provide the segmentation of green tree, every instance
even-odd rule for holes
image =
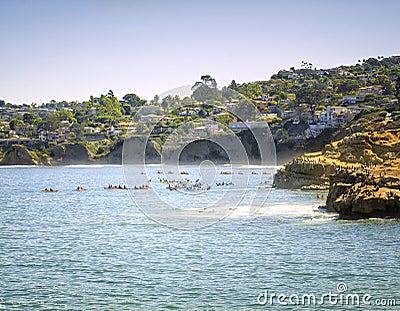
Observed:
[[[180,101],[180,99],[178,95],[177,94],[174,98],[172,95],[169,95],[164,98],[163,98],[161,102],[161,106],[166,113],[167,109],[167,108],[179,103]]]
[[[146,104],[146,100],[142,99],[137,95],[133,93],[129,93],[131,94],[125,94],[127,95],[123,96],[123,100],[127,102],[129,104],[134,107],[137,107],[142,106]]]
[[[22,120],[18,119],[12,119],[9,123],[9,125],[11,130],[15,130],[20,127],[24,125],[24,122]]]
[[[73,132],[75,136],[78,140],[82,138],[84,133],[84,127],[83,125],[78,123],[74,123],[70,128],[71,132]]]
[[[216,115],[215,117],[215,121],[226,126],[228,126],[230,122],[236,121],[236,119],[233,115],[227,114],[222,114],[220,115]]]
[[[371,84],[380,85],[382,85],[384,88],[384,95],[392,95],[394,92],[395,87],[394,86],[392,82],[388,77],[387,75],[378,75],[376,78],[371,81]]]
[[[128,104],[124,104],[123,107],[124,113],[125,115],[129,115],[131,114],[132,106]]]
[[[396,82],[395,87],[394,94],[396,97],[398,101],[398,108],[400,105],[400,76],[398,76]]]
[[[243,85],[242,86],[242,87],[237,90],[248,98],[251,99],[261,96],[263,94],[261,85],[260,85],[256,83],[248,83]]]
[[[61,123],[57,113],[48,113],[42,121],[42,122],[38,124],[38,128],[50,131],[53,131],[59,128],[60,128]]]
[[[192,94],[192,98],[193,98],[197,101],[205,103],[207,101],[212,102],[216,101],[220,101],[222,97],[221,90],[220,92],[217,88],[217,83],[214,78],[213,78],[209,75],[205,75],[201,77],[201,81],[196,82],[191,88],[193,92]]]
[[[316,105],[325,99],[326,93],[326,88],[323,84],[319,83],[315,83],[311,86],[306,85],[299,88],[295,93],[296,97],[296,101],[300,103],[305,103],[309,104]]]
[[[25,113],[23,116],[23,121],[24,123],[32,125],[34,121],[34,116],[30,113]]]
[[[202,77],[200,78],[203,83],[204,84],[209,86],[213,88],[216,88],[217,87],[217,83],[216,80],[209,75],[202,75],[204,76],[200,76]]]
[[[150,102],[154,105],[158,105],[158,103],[160,99],[159,95],[155,95],[152,101]]]
[[[65,109],[61,109],[61,110],[57,112],[57,115],[61,122],[62,121],[75,121],[75,119],[73,115],[72,111]]]
[[[338,93],[347,94],[352,92],[356,92],[360,86],[358,81],[353,79],[345,79],[345,80],[340,82],[337,87],[337,91]]]
[[[237,90],[238,88],[237,84],[235,80],[232,80],[229,86],[228,86],[230,89]]]
[[[121,104],[117,99],[115,96],[110,97],[108,96],[102,96],[100,99],[100,104],[101,102],[100,109],[100,113],[105,116],[109,117],[112,123],[115,123],[123,114],[123,110]]]

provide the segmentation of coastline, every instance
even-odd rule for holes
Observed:
[[[400,129],[383,131],[362,133],[356,133],[328,145],[320,152],[308,154],[297,158],[288,163],[275,174],[274,187],[288,189],[302,189],[322,187],[330,190],[324,207],[328,211],[338,213],[340,219],[350,220],[372,218],[400,218],[400,161],[397,156],[400,151]]]

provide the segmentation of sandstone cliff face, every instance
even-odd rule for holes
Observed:
[[[353,219],[377,217],[400,217],[400,130],[396,129],[381,132],[359,133],[346,137],[341,140],[326,145],[321,153],[307,154],[288,163],[276,174],[274,183],[276,187],[287,188],[304,188],[311,184],[322,185],[329,184],[329,192],[326,203],[327,210],[339,213],[339,217],[343,219]]]
[[[6,152],[1,162],[0,161],[0,165],[36,165],[37,163],[30,151],[25,147],[23,146],[13,146]]]
[[[217,144],[213,142],[205,140],[196,141],[186,146],[182,151],[179,156],[180,163],[189,163],[193,164],[195,163],[199,163],[203,161],[208,160],[212,161],[216,163],[229,163],[229,158],[223,148]]]
[[[278,188],[293,189],[297,189],[314,186],[328,187],[329,183],[329,179],[328,177],[334,170],[334,166],[330,164],[322,162],[320,159],[311,159],[304,157],[300,157],[291,161],[278,171],[274,178],[274,186]]]
[[[336,211],[341,219],[353,219],[376,218],[400,218],[400,190],[389,187],[378,187],[375,185],[364,185],[360,183],[353,185],[348,184],[346,188],[339,184],[333,184],[330,189],[329,198],[327,201],[327,209]]]
[[[85,164],[89,163],[89,153],[87,149],[84,145],[80,144],[66,144],[64,145],[59,145],[54,147],[51,153],[51,157],[52,159],[51,163],[54,165],[79,164]]]
[[[147,141],[147,138],[144,136],[131,136],[133,137],[128,137],[123,141],[119,141],[109,154],[104,157],[97,160],[99,163],[116,164],[139,164],[143,163],[144,156],[146,163],[160,163],[161,159],[161,148],[156,142]]]
[[[345,174],[335,175],[331,176],[331,185],[327,199],[326,206],[329,211],[336,211],[341,219],[350,219],[391,217],[400,218],[400,178],[395,176],[389,176],[382,172],[378,174],[371,173],[353,172],[350,171]]]

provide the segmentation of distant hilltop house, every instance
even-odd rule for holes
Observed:
[[[346,70],[345,69],[336,67],[337,68],[323,69],[317,70],[316,73],[320,77],[337,75],[342,76],[353,76],[353,74]]]
[[[161,121],[162,117],[161,115],[153,114],[145,114],[147,115],[142,115],[140,119],[141,122],[150,123],[158,123],[156,122]]]
[[[120,136],[122,132],[122,130],[114,127],[115,126],[111,126],[109,130],[107,130],[107,135],[112,136]]]
[[[84,127],[84,138],[88,141],[99,141],[103,140],[107,138],[105,134],[106,133],[101,133],[101,131],[100,127],[91,127],[87,126],[89,127]]]
[[[28,147],[34,145],[36,141],[34,139],[26,138],[8,138],[6,139],[0,139],[0,148],[7,148],[13,145],[23,145]]]
[[[0,123],[0,130],[4,132],[9,132],[10,130],[9,122],[5,121],[1,122]]]
[[[351,95],[346,95],[342,97],[341,102],[343,104],[356,104],[365,101],[366,95],[382,95],[384,91],[384,87],[380,85],[373,85],[371,86],[363,87],[359,88],[358,93],[359,94]]]
[[[375,85],[371,86],[363,87],[359,88],[359,95],[374,95],[372,94],[378,95],[382,95],[384,91],[384,87],[381,85]]]
[[[397,99],[393,99],[388,102],[389,103],[384,103],[383,106],[385,109],[392,109],[390,110],[400,109],[400,107],[399,103]]]
[[[341,103],[344,104],[355,104],[366,101],[365,100],[365,96],[364,94],[362,95],[349,95],[343,96],[342,100],[341,98]]]
[[[221,130],[218,124],[217,123],[201,122],[198,126],[189,131],[189,136],[192,137],[196,137],[200,138],[203,137],[207,137],[210,133],[214,133],[221,132]]]
[[[328,76],[329,76],[329,71],[324,69],[320,69],[322,70],[318,70],[317,69],[316,74],[321,77]]]
[[[237,106],[239,101],[237,100],[231,100],[231,101],[225,104],[225,106],[226,110],[230,111],[234,111],[235,110]]]
[[[296,73],[290,73],[287,75],[287,79],[296,79],[300,77],[300,75]]]
[[[133,125],[132,122],[122,122],[118,124],[118,129],[125,130],[131,130],[133,129]]]
[[[63,130],[61,131],[53,131],[55,132],[47,131],[41,131],[39,134],[39,140],[43,142],[46,142],[51,143],[51,142],[55,143],[60,142],[64,142],[70,139],[70,131],[68,130]]]
[[[83,128],[85,134],[88,133],[98,133],[100,132],[100,128],[99,127],[95,127],[87,126]]]
[[[182,116],[193,116],[197,114],[200,110],[201,109],[192,109],[186,108],[188,109],[185,109],[179,112],[179,115]]]
[[[325,111],[319,111],[315,112],[314,121],[309,124],[311,132],[314,137],[318,136],[324,129],[329,128],[336,128],[344,124],[353,119],[355,115],[364,109],[357,106],[340,107],[342,106],[327,106]]]
[[[273,105],[269,106],[269,109],[272,114],[276,114],[279,117],[283,119],[281,120],[286,120],[299,117],[298,116],[298,114],[296,111],[290,110],[285,110],[280,107],[276,105]]]

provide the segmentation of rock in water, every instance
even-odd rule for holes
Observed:
[[[329,193],[327,198],[326,207],[327,211],[338,212],[341,219],[388,218],[400,218],[400,157],[400,129],[393,129],[384,131],[353,134],[338,141],[327,144],[322,152],[306,154],[293,160],[284,166],[275,176],[274,185],[280,188],[293,188],[312,189],[329,182]]]

